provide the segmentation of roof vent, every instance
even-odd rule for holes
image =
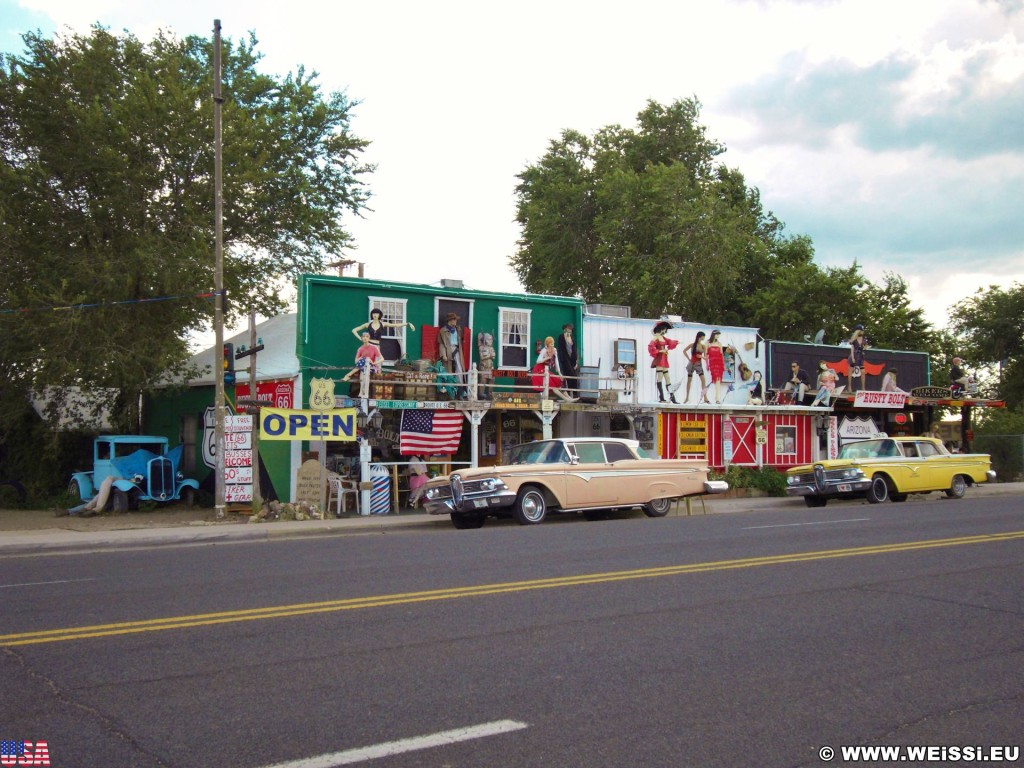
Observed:
[[[587,304],[586,309],[589,314],[599,315],[623,318],[631,318],[631,310],[630,306],[605,304]]]
[[[449,279],[448,278],[440,280],[440,286],[443,288],[460,289],[464,289],[464,281],[457,279]]]

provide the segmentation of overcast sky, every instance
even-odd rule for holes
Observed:
[[[361,103],[354,113],[353,131],[373,143],[365,156],[379,168],[370,178],[372,211],[350,224],[367,277],[429,283],[453,277],[478,290],[518,291],[508,260],[516,245],[514,190],[517,174],[537,160],[565,128],[589,134],[606,125],[632,126],[649,98],[664,104],[693,95],[704,105],[700,121],[727,151],[719,160],[740,171],[791,233],[811,236],[819,265],[847,266],[856,258],[872,281],[893,270],[909,281],[912,299],[938,327],[945,327],[949,305],[988,285],[1024,280],[1024,13],[1022,0],[795,0],[789,2],[590,0],[304,2],[97,0],[0,0],[0,50],[22,52],[20,34],[27,29],[84,31],[96,21],[116,32],[127,29],[146,41],[158,27],[210,37],[216,17],[226,38],[256,33],[265,71],[281,75],[302,66],[318,72],[324,91],[343,91]]]

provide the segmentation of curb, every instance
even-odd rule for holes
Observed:
[[[390,530],[421,528],[447,530],[451,527],[447,516],[408,511],[393,515],[375,515],[312,521],[283,521],[263,523],[190,524],[157,528],[141,528],[96,531],[46,530],[5,532],[0,540],[0,556],[28,556],[59,552],[66,554],[107,551],[126,548],[148,548],[164,546],[191,546],[276,541],[317,536],[367,535],[386,533]],[[752,496],[705,496],[703,506],[697,496],[690,504],[690,516],[744,512],[765,509],[806,508],[801,497]],[[993,483],[970,488],[968,497],[1024,496],[1024,483]],[[668,515],[672,517],[687,517],[685,502],[679,501]],[[833,501],[831,505],[860,505],[868,503],[862,499]],[[912,496],[911,501],[921,502],[936,499],[930,494],[926,496]]]

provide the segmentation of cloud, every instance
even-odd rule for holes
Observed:
[[[518,287],[506,260],[516,247],[514,177],[567,128],[589,134],[613,122],[629,126],[648,98],[664,103],[694,95],[706,106],[701,116],[710,137],[729,148],[722,161],[739,170],[791,233],[809,235],[824,266],[859,262],[873,281],[889,269],[901,273],[934,322],[943,326],[948,295],[957,301],[996,277],[1024,277],[1024,218],[1018,215],[1024,177],[1024,2],[997,0],[710,0],[695,4],[636,0],[627,13],[609,0],[522,0],[513,7],[462,0],[349,4],[308,1],[287,12],[264,0],[222,0],[215,10],[199,0],[160,4],[124,1],[0,0],[0,15],[9,26],[8,8],[34,8],[32,29],[44,14],[83,33],[94,21],[148,39],[157,27],[209,37],[215,15],[224,21],[224,35],[236,39],[255,29],[265,71],[282,74],[301,64],[320,73],[324,90],[344,90],[360,103],[351,127],[372,143],[365,158],[379,166],[370,181],[373,211],[350,224],[360,249],[347,255],[366,262],[366,276],[432,283],[443,277],[461,278],[473,288],[507,290]]]

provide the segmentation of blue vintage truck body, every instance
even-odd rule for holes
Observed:
[[[112,478],[107,506],[118,513],[137,507],[139,502],[151,500],[159,502],[182,500],[189,506],[194,503],[198,485],[197,480],[185,478],[179,470],[182,446],[169,450],[169,443],[166,437],[133,435],[111,435],[97,437],[94,441],[93,471],[89,472],[77,472],[72,475],[69,487],[70,494],[84,502],[92,500],[99,492],[107,478]]]

